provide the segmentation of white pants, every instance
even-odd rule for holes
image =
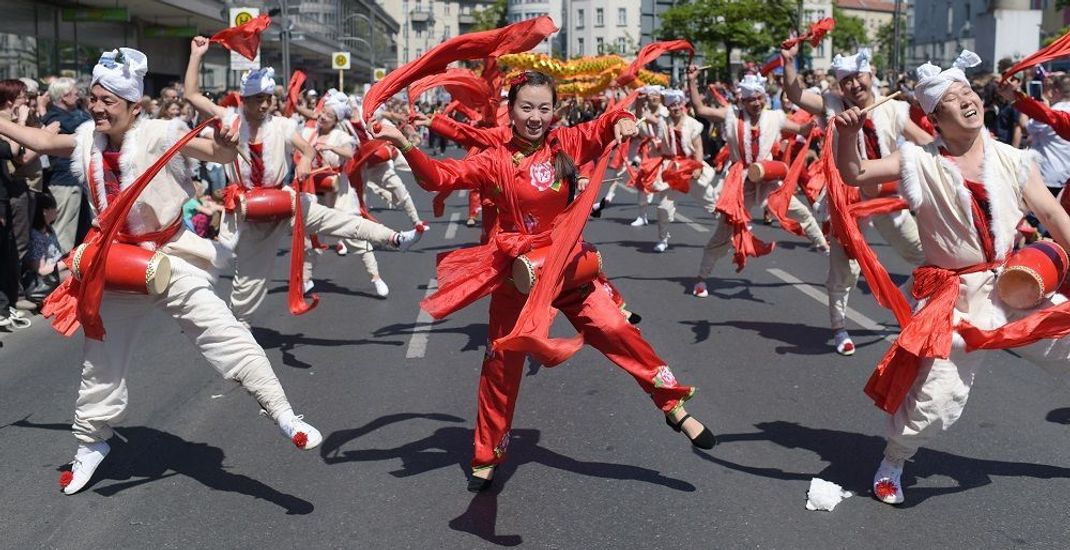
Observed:
[[[248,323],[267,293],[267,279],[270,275],[277,256],[279,241],[288,233],[290,224],[284,221],[254,222],[235,220],[236,216],[228,216],[225,230],[232,233],[238,230],[238,240],[235,250],[235,271],[230,299],[230,306],[238,320]],[[391,245],[395,231],[375,222],[317,204],[306,194],[302,194],[305,229],[308,234],[320,233],[343,239],[359,239],[378,245]]]
[[[850,291],[856,284],[861,270],[856,260],[848,258],[841,243],[834,239],[829,257],[829,269],[826,283],[829,299],[830,326],[834,330],[844,329]],[[894,213],[876,216],[870,218],[874,227],[897,254],[913,267],[921,265],[924,259],[916,221],[906,210]]]
[[[387,161],[376,165],[364,167],[364,180],[385,189],[392,195],[394,203],[401,206],[403,210],[414,224],[421,220],[412,199],[400,177]]]
[[[708,278],[719,260],[730,252],[732,244],[732,227],[724,221],[723,216],[718,215],[716,229],[704,248],[703,255],[700,263],[698,276],[702,279]],[[811,243],[820,247],[828,246],[820,227],[809,208],[795,196],[791,196],[787,213],[790,218],[799,222]],[[748,211],[753,209],[755,205],[762,204],[766,196],[776,187],[769,185],[756,185],[750,182],[744,182],[744,195],[745,207]]]
[[[667,241],[671,237],[668,226],[675,220],[676,202],[686,196],[690,196],[701,204],[704,210],[711,215],[715,213],[716,205],[715,192],[713,182],[716,175],[712,168],[706,167],[699,178],[693,179],[687,194],[666,186],[666,188],[655,193],[653,200],[656,204],[658,234],[659,240]]]
[[[216,295],[207,273],[172,255],[172,281],[164,294],[155,296],[105,291],[100,311],[107,333],[104,342],[85,338],[83,350],[84,361],[73,426],[74,435],[79,441],[90,443],[108,440],[113,434],[111,424],[122,419],[128,403],[126,375],[147,314],[152,308],[159,308],[175,319],[184,334],[194,343],[211,366],[225,378],[241,384],[274,420],[291,407],[264,351],[245,326],[239,323],[221,298]]]

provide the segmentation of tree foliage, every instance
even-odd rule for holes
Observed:
[[[850,54],[870,42],[865,27],[865,21],[860,17],[846,15],[839,6],[833,5],[833,16],[836,22],[836,27],[831,33],[833,49],[836,53]]]
[[[490,30],[506,26],[508,24],[507,15],[507,0],[496,0],[493,4],[483,9],[475,10],[471,13],[476,21],[472,28],[473,31],[483,31]]]
[[[877,51],[874,56],[874,65],[881,71],[894,71],[899,69],[890,65],[894,58],[893,53],[895,48],[894,19],[879,27],[877,31],[876,41]],[[906,27],[906,20],[905,16],[900,15],[900,31],[901,35],[900,39],[898,60],[901,65],[905,63],[907,52]]]
[[[794,23],[797,4],[794,0],[689,0],[678,4],[667,10],[661,16],[661,26],[657,35],[662,39],[688,39],[701,51],[718,51],[724,56],[720,59],[707,59],[710,64],[725,67],[732,51],[738,49],[753,57],[759,57],[771,51],[787,36]]]

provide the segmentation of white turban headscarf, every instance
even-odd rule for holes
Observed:
[[[752,74],[747,74],[739,84],[740,96],[745,99],[756,97],[764,97],[766,93],[765,87],[766,79],[758,75]]]
[[[926,63],[916,69],[918,80],[914,90],[915,97],[923,111],[928,114],[932,113],[952,83],[959,82],[969,85],[963,69],[978,66],[981,62],[981,58],[976,54],[968,50],[963,50],[950,68],[946,70],[930,63]]]
[[[99,84],[110,92],[130,102],[139,102],[144,94],[144,84],[143,80],[148,70],[147,57],[141,51],[124,47],[103,53],[93,71],[92,75],[91,86]]]
[[[274,79],[274,69],[270,67],[267,67],[248,72],[243,75],[241,80],[240,93],[241,97],[248,97],[264,93],[270,94],[274,93],[276,83]]]
[[[872,58],[871,52],[869,48],[861,48],[858,52],[851,56],[844,56],[837,54],[832,63],[832,67],[835,71],[836,79],[841,80],[853,74],[860,73],[872,73],[870,62]]]
[[[645,85],[639,88],[639,93],[643,95],[649,95],[654,94],[663,95],[664,88],[660,85]]]
[[[683,91],[675,89],[669,89],[662,92],[664,106],[670,106],[682,103],[685,101],[685,95]]]
[[[324,107],[332,110],[336,115],[338,121],[343,121],[348,119],[351,113],[350,101],[347,95],[333,88],[327,91],[324,97]]]

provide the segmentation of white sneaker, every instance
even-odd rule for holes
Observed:
[[[903,466],[893,464],[884,458],[874,476],[873,483],[873,494],[876,499],[887,504],[899,504],[904,502],[904,494],[902,490],[901,479],[903,471]]]
[[[9,313],[8,317],[11,328],[20,329],[28,328],[32,323],[30,318],[26,316],[25,312],[14,307],[9,307]]]
[[[655,245],[653,249],[654,251],[659,253],[663,252],[667,250],[669,246],[667,239],[663,239],[658,241]]]
[[[704,298],[709,296],[707,285],[704,281],[699,281],[693,286],[692,294],[697,297]]]
[[[336,247],[336,251],[339,256],[343,256],[347,255],[348,251],[347,247],[343,241],[339,241]]]
[[[638,227],[648,225],[648,221],[646,217],[642,216],[638,216],[630,225],[633,227]]]
[[[406,251],[414,245],[423,236],[423,231],[420,231],[414,228],[406,231],[400,232],[396,234],[395,243],[397,250],[402,251]]]
[[[303,292],[304,294],[308,294],[314,287],[314,281],[310,279],[311,280],[306,280],[303,284]]]
[[[280,416],[278,424],[283,434],[298,448],[304,450],[310,450],[315,448],[321,444],[322,440],[322,436],[318,430],[303,420],[303,415],[294,415],[292,411],[288,411]]]
[[[68,495],[73,495],[85,487],[92,477],[95,471],[110,451],[110,447],[105,441],[89,444],[80,444],[73,462],[70,471],[65,471],[60,475],[59,483],[63,492]]]
[[[381,279],[373,280],[373,284],[375,288],[376,294],[381,297],[387,297],[389,293],[389,288],[385,281]]]
[[[855,352],[855,345],[845,329],[841,329],[835,332],[834,337],[835,349],[838,354],[845,356],[852,356]]]

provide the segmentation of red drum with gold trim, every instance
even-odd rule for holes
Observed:
[[[169,257],[160,251],[151,251],[132,244],[113,243],[109,250],[104,270],[105,286],[108,290],[154,295],[158,295],[165,292],[170,282],[171,272]],[[83,243],[77,247],[72,255],[71,269],[75,278],[80,281],[84,273],[95,259],[99,247],[98,243],[87,244]]]
[[[249,221],[274,221],[288,219],[294,215],[296,207],[296,194],[281,188],[254,188],[248,190],[239,197],[239,212],[242,218]]]
[[[590,243],[583,243],[581,253],[565,268],[563,290],[573,289],[595,280],[602,269],[602,259],[600,253]],[[523,294],[529,294],[537,282],[540,273],[550,251],[550,246],[545,246],[518,257],[514,260],[512,273],[515,286]]]
[[[996,284],[1000,299],[1007,305],[1017,309],[1030,309],[1035,307],[1059,288],[1066,276],[1070,261],[1065,251],[1056,242],[1044,240],[1036,242],[1014,253],[1005,263]]]
[[[786,163],[779,161],[759,161],[751,164],[748,168],[747,178],[753,183],[768,182],[781,180],[785,178],[788,172],[788,167]]]
[[[338,192],[338,175],[336,174],[324,172],[312,175],[315,192],[320,193]]]

